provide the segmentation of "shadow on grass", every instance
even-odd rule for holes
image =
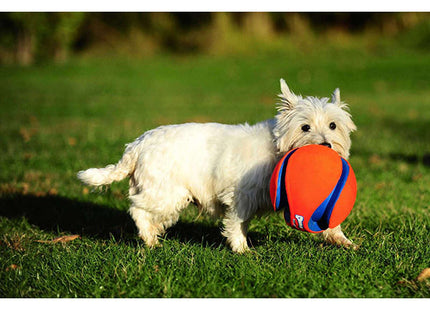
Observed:
[[[385,118],[381,120],[381,125],[385,128],[387,128],[393,133],[393,137],[402,141],[406,141],[414,143],[421,143],[424,141],[429,141],[430,137],[430,132],[428,129],[428,120],[423,118],[412,119],[397,119]]]
[[[204,247],[216,248],[223,244],[225,247],[225,238],[221,235],[221,231],[219,226],[215,224],[211,225],[212,224],[201,223],[197,221],[195,222],[183,222],[179,221],[177,224],[169,228],[166,233],[164,237],[166,240],[172,239],[176,240],[181,243],[187,243],[196,245],[200,245]]]
[[[25,218],[29,224],[37,226],[41,230],[54,233],[61,232],[66,232],[99,239],[110,239],[112,235],[116,240],[123,241],[128,241],[137,239],[137,230],[133,221],[128,212],[115,209],[109,207],[88,202],[83,202],[58,196],[51,196],[39,197],[32,195],[14,195],[16,196],[0,197],[0,216],[11,219],[18,218]],[[182,243],[200,244],[205,247],[217,247],[221,244],[225,244],[225,240],[222,236],[218,225],[207,223],[198,222],[180,222],[168,229],[164,237],[167,240],[172,239]],[[258,238],[252,234],[251,234],[251,238]]]
[[[399,147],[391,152],[377,154],[371,140],[358,146],[353,142],[351,154],[353,158],[356,155],[369,158],[373,155],[377,155],[386,160],[399,161],[414,165],[421,164],[430,168],[430,145],[426,142],[430,140],[430,130],[428,130],[429,120],[419,118],[415,119],[407,119],[379,118],[374,118],[372,128],[363,129],[363,135],[368,129],[375,133],[381,130],[382,134],[386,135],[386,141],[387,145],[393,143],[404,147]],[[387,135],[387,130],[390,134]],[[359,126],[359,132],[361,127]]]
[[[383,125],[388,128],[393,132],[393,136],[397,139],[422,146],[427,145],[426,149],[421,149],[422,154],[411,154],[407,149],[403,150],[399,150],[399,152],[394,152],[389,154],[390,159],[401,161],[411,164],[422,164],[427,167],[430,166],[430,155],[428,145],[426,142],[430,140],[430,132],[428,129],[428,121],[425,119],[417,119],[419,118],[411,120],[405,119],[400,120],[386,119],[383,121]]]
[[[88,202],[82,202],[58,196],[49,196],[39,197],[32,195],[16,195],[14,196],[4,197],[0,198],[0,216],[6,217],[11,219],[24,217],[30,225],[34,225],[43,230],[53,232],[69,232],[73,234],[79,234],[83,236],[94,237],[102,239],[109,239],[111,234],[116,238],[120,239],[132,234],[136,233],[133,222],[127,212]]]
[[[417,155],[404,154],[400,153],[389,153],[389,158],[393,160],[397,160],[406,162],[410,164],[417,164],[421,163],[425,166],[430,166],[430,154],[425,153],[422,157]]]

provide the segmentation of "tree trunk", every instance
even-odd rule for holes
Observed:
[[[16,59],[19,64],[24,65],[29,65],[33,63],[34,57],[34,53],[33,49],[34,43],[33,35],[30,30],[25,29],[21,29],[18,33],[16,51]]]

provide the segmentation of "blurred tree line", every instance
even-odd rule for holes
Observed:
[[[429,13],[279,13],[254,12],[244,13],[202,12],[198,13],[172,12],[144,13],[130,12],[126,13],[36,12],[2,12],[0,16],[0,64],[15,63],[26,65],[36,62],[53,60],[59,62],[65,61],[70,55],[83,54],[102,55],[108,53],[136,56],[146,56],[161,52],[186,53],[207,53],[218,54],[250,48],[252,42],[257,45],[263,43],[268,44],[282,37],[293,36],[297,38],[314,38],[320,34],[334,32],[353,35],[364,33],[376,33],[383,36],[393,37],[403,32],[415,29],[411,35],[417,47],[430,48],[430,28]]]

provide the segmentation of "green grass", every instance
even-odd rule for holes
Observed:
[[[161,56],[145,60],[77,60],[65,65],[39,65],[26,68],[0,67],[0,297],[426,297],[430,297],[430,280],[420,282],[415,279],[424,268],[430,267],[430,91],[429,54],[394,50],[375,55],[357,50],[335,50],[303,54],[290,52],[238,57],[177,57]],[[89,191],[75,177],[77,170],[116,162],[122,154],[124,145],[145,131],[159,125],[192,121],[214,121],[228,123],[255,122],[272,117],[281,77],[285,78],[294,92],[306,95],[328,96],[336,87],[340,87],[342,99],[349,103],[358,131],[352,135],[353,144],[350,161],[357,176],[358,196],[353,211],[343,224],[345,234],[361,247],[356,251],[325,245],[318,237],[288,228],[280,216],[273,214],[252,221],[249,236],[253,254],[239,255],[231,253],[219,231],[220,222],[198,214],[192,206],[184,212],[179,222],[163,236],[162,247],[150,251],[138,238],[134,225],[127,213],[127,181],[117,183],[101,193]],[[64,244],[38,242],[77,233],[82,237]]]

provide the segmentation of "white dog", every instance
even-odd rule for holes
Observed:
[[[244,252],[248,250],[246,235],[249,222],[255,214],[272,210],[269,192],[269,181],[275,165],[282,155],[294,148],[310,144],[322,144],[332,148],[344,158],[348,159],[351,142],[348,134],[356,128],[340,97],[339,89],[334,90],[331,102],[326,98],[306,97],[298,96],[291,92],[282,78],[280,100],[277,106],[278,113],[275,118],[252,125],[229,125],[214,123],[200,124],[196,123],[162,126],[146,132],[127,146],[121,159],[116,165],[109,165],[104,168],[92,168],[78,173],[78,178],[87,185],[98,186],[104,185],[130,177],[129,197],[131,201],[130,213],[136,224],[141,238],[151,247],[158,244],[158,236],[178,221],[180,212],[191,203],[211,214],[223,216],[223,234],[234,252]],[[331,243],[348,246],[353,244],[344,235],[339,226],[322,232],[324,239]]]

